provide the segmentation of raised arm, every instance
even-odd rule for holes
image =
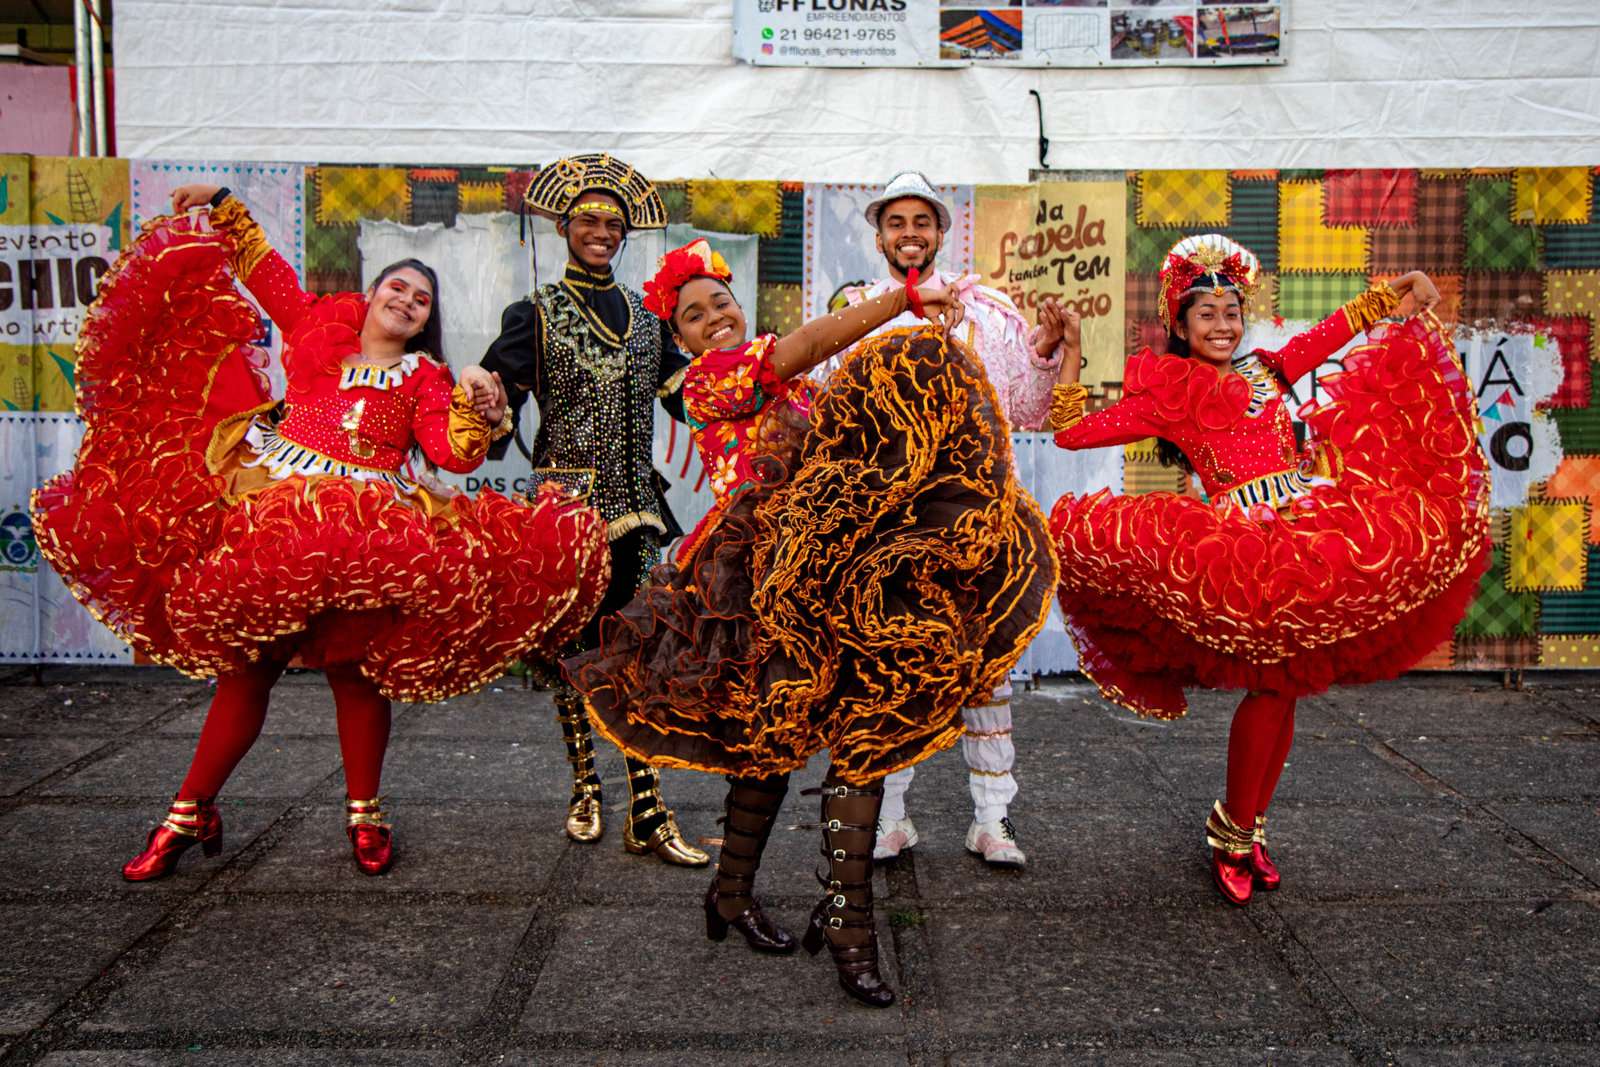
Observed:
[[[1379,282],[1366,292],[1349,301],[1319,325],[1295,337],[1280,351],[1260,353],[1263,361],[1280,373],[1285,381],[1291,385],[1320,365],[1357,335],[1395,312],[1405,294],[1416,296],[1418,310],[1431,309],[1438,301],[1438,292],[1422,272],[1411,272],[1393,283]]]
[[[814,319],[776,341],[771,359],[773,371],[779,379],[786,380],[809,370],[910,308],[909,298],[906,289],[895,289],[881,296]],[[946,333],[960,323],[964,313],[956,285],[948,285],[940,289],[919,288],[917,292],[927,319],[941,321]]]
[[[231,238],[230,265],[234,274],[245,286],[280,332],[289,333],[318,298],[304,291],[294,270],[271,246],[260,226],[253,219],[240,199],[225,188],[202,184],[179,186],[172,194],[174,211],[209,205],[211,226]]]

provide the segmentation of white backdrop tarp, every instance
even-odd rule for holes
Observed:
[[[1377,0],[1301,0],[1285,5],[1289,64],[1270,68],[856,70],[754,67],[732,59],[732,4],[710,0],[319,0],[118,0],[116,98],[119,146],[128,156],[406,162],[544,160],[580,150],[610,150],[654,177],[834,181],[882,180],[908,166],[947,182],[1019,182],[1039,163],[1033,89],[1042,95],[1050,165],[1060,168],[1215,168],[1588,165],[1600,130],[1600,6],[1589,0],[1520,5],[1488,0],[1395,4]]]

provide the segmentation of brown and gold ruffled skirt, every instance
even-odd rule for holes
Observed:
[[[926,328],[882,334],[832,377],[800,447],[768,457],[765,483],[734,501],[681,565],[658,568],[655,583],[603,626],[601,647],[565,661],[570,679],[587,697],[597,730],[632,755],[660,765],[753,777],[793,770],[826,747],[844,780],[864,784],[954,744],[962,732],[961,709],[999,686],[1043,624],[1057,573],[1043,516],[1013,478],[1008,427],[979,364],[969,352]]]

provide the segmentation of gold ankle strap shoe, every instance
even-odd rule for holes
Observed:
[[[596,784],[577,784],[570,802],[566,823],[566,832],[571,840],[581,843],[591,843],[600,839],[603,833],[601,794],[601,787]]]
[[[1254,835],[1254,827],[1247,829],[1241,827],[1230,817],[1221,801],[1217,801],[1211,814],[1206,823],[1206,841],[1212,847],[1237,856],[1249,854],[1252,850]]]

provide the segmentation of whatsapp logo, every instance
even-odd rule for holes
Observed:
[[[770,28],[764,28],[761,33],[762,38],[770,40],[773,36],[773,30]]]

